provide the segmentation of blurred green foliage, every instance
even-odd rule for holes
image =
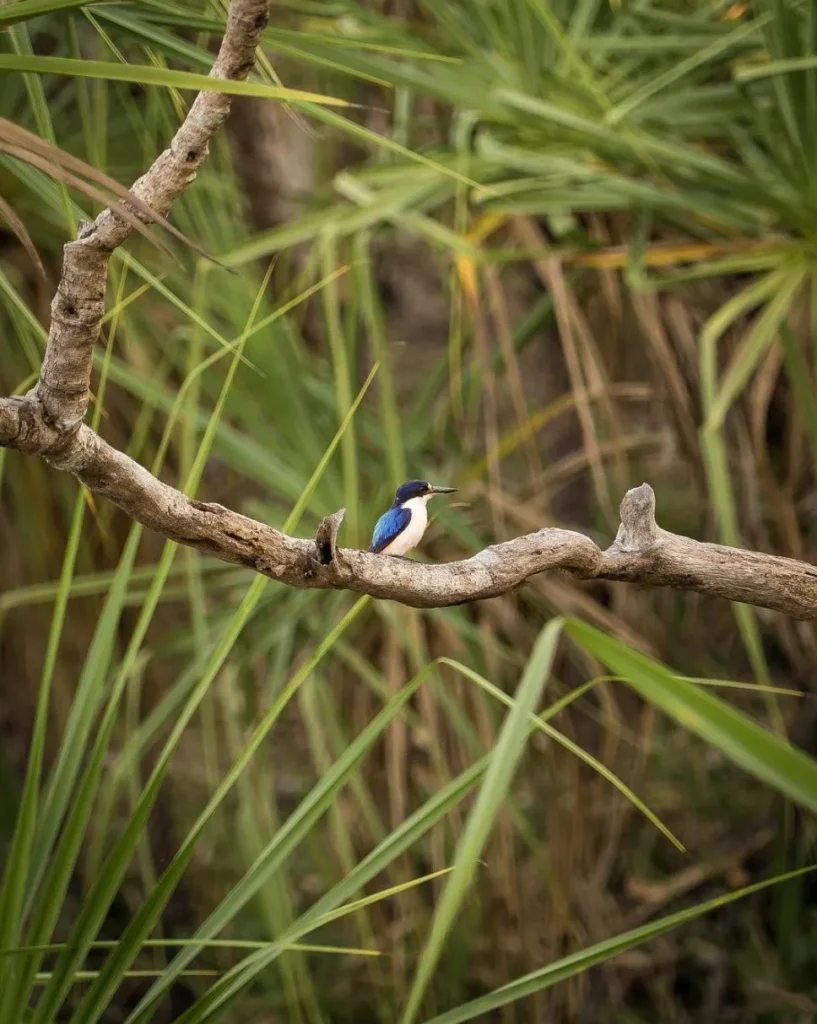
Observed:
[[[0,1022],[359,1021],[812,1021],[817,1013],[814,879],[814,628],[692,596],[536,578],[518,593],[479,606],[422,612],[340,593],[291,591],[151,537],[44,465],[0,451],[2,537],[0,823]],[[288,0],[276,6],[248,92],[270,97],[254,116],[276,118],[279,152],[252,177],[224,136],[172,215],[173,223],[224,267],[168,239],[175,261],[138,237],[113,256],[91,417],[105,437],[178,486],[296,532],[344,505],[343,543],[359,547],[398,483],[415,475],[460,485],[462,502],[438,509],[421,557],[454,558],[549,523],[575,525],[609,543],[623,490],[647,475],[656,489],[662,526],[813,561],[817,451],[814,336],[817,209],[817,11],[811,2],[420,0],[416,3]],[[226,3],[18,1],[0,6],[0,114],[127,185],[163,150],[209,68],[224,22]],[[98,206],[59,177],[4,152],[0,136],[0,194],[26,230],[0,235],[0,390],[27,389],[40,367],[61,246]],[[295,209],[270,225],[252,211],[290,189]],[[310,182],[289,158],[293,140],[309,149]],[[716,698],[702,677],[744,681]],[[25,247],[29,238],[46,266],[43,282]],[[789,871],[786,883],[758,895],[763,881]]]

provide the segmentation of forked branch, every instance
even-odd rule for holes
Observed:
[[[294,587],[349,590],[418,607],[441,607],[497,596],[513,590],[538,573],[557,569],[581,579],[605,579],[690,590],[781,612],[802,620],[817,619],[817,567],[796,560],[696,541],[664,531],[655,522],[655,494],[646,483],[628,492],[621,505],[621,524],[615,542],[605,552],[582,533],[549,528],[489,547],[467,560],[433,565],[336,547],[342,511],[321,521],[314,540],[296,539],[217,504],[198,501],[163,483],[122,452],[113,448],[84,423],[89,399],[93,354],[104,310],[109,255],[130,235],[131,225],[108,209],[66,246],[61,279],[53,303],[48,345],[38,383],[26,396],[0,399],[0,445],[47,459],[54,467],[73,473],[90,491],[113,502],[136,521],[170,539]],[[198,96],[171,144],[131,190],[162,216],[193,180],[213,135],[229,114],[230,97],[209,91]],[[232,0],[225,35],[211,75],[244,80],[252,67],[255,50],[268,19],[268,0]]]

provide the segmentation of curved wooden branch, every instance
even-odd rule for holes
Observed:
[[[497,596],[511,591],[536,574],[557,569],[581,579],[606,579],[691,590],[778,611],[800,619],[817,619],[817,567],[790,559],[700,542],[665,531],[656,524],[654,492],[646,483],[628,492],[621,503],[621,525],[614,543],[605,552],[582,533],[548,528],[488,548],[467,560],[434,565],[336,547],[343,511],[323,519],[314,540],[294,538],[219,505],[189,498],[107,443],[83,422],[88,405],[93,351],[103,313],[108,257],[130,234],[130,226],[108,209],[66,246],[62,277],[54,300],[49,341],[39,381],[26,396],[0,399],[0,445],[45,458],[56,468],[71,472],[92,492],[111,501],[138,522],[168,538],[294,587],[349,590],[418,607],[441,607]],[[200,93],[170,146],[132,190],[162,215],[193,180],[212,136],[230,112],[228,95]],[[268,18],[268,0],[233,0],[222,46],[212,73],[216,77],[245,78],[253,64],[254,51]]]
[[[243,565],[276,581],[298,588],[346,589],[418,607],[442,607],[496,596],[509,592],[540,572],[559,569],[581,579],[601,579],[679,588],[772,609],[799,619],[817,619],[817,567],[791,559],[701,542],[665,531],[656,524],[654,491],[646,483],[628,492],[621,503],[621,525],[614,543],[604,552],[586,535],[550,527],[491,547],[466,560],[434,565],[337,547],[337,536],[343,516],[341,511],[321,521],[314,540],[295,538],[217,504],[198,501],[153,477],[145,468],[111,446],[84,424],[67,444],[47,422],[35,394],[26,397],[0,400],[0,444],[43,456],[56,467],[73,473],[90,491],[115,503],[135,520],[167,538],[231,563]]]

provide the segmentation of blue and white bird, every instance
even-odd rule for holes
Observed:
[[[411,480],[398,487],[393,505],[380,517],[375,526],[369,552],[403,556],[418,545],[424,534],[428,523],[427,504],[428,500],[435,495],[455,492],[456,488],[430,485],[427,481]]]

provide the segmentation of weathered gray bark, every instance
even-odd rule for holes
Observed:
[[[108,258],[129,236],[132,227],[108,209],[66,246],[62,277],[53,302],[48,345],[38,383],[26,396],[0,399],[0,444],[47,460],[55,467],[72,473],[92,492],[113,502],[135,520],[169,538],[293,587],[350,590],[419,607],[439,607],[496,596],[518,587],[533,575],[557,569],[582,579],[606,579],[691,590],[779,611],[800,619],[817,619],[817,567],[795,560],[699,542],[664,531],[656,525],[654,492],[646,483],[628,492],[621,505],[621,524],[614,544],[604,552],[581,533],[549,528],[487,548],[464,562],[430,565],[335,546],[343,512],[323,520],[314,540],[296,539],[221,506],[192,499],[159,480],[84,424],[89,398],[93,352],[104,310]],[[133,187],[134,193],[162,215],[192,182],[212,137],[230,112],[230,96],[209,92],[200,94],[169,147]],[[225,36],[211,75],[243,80],[253,66],[255,49],[268,19],[268,0],[232,0]]]

